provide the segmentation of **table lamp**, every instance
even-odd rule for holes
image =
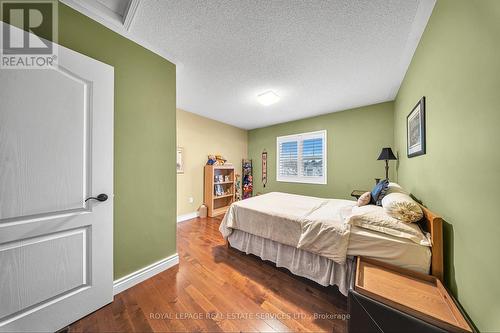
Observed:
[[[382,150],[377,160],[385,160],[385,168],[386,176],[385,176],[387,180],[389,179],[388,176],[388,172],[389,168],[388,161],[391,160],[397,160],[396,156],[393,153],[391,148],[389,147],[384,147],[386,148],[382,148]]]

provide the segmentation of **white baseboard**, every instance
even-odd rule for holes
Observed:
[[[177,253],[173,254],[175,255],[170,256],[143,268],[128,275],[118,279],[113,282],[113,296],[139,283],[144,281],[165,270],[178,264],[179,262],[179,258]]]
[[[177,216],[177,223],[188,220],[195,218],[197,218],[199,216],[198,212],[194,212],[186,214]]]

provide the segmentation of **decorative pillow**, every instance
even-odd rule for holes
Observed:
[[[371,201],[371,194],[370,192],[366,192],[360,196],[357,201],[357,206],[360,207],[369,204]]]
[[[390,216],[406,223],[412,223],[421,220],[423,216],[423,212],[420,206],[409,195],[402,193],[390,193],[385,196],[382,200],[382,205],[386,212]]]
[[[418,225],[419,224],[405,223],[388,215],[382,207],[370,205],[360,207],[353,207],[352,214],[347,221],[349,224],[402,238],[408,239],[418,244],[426,246],[431,246],[429,239],[422,231]]]
[[[388,180],[382,180],[377,184],[375,186],[371,192],[371,203],[375,205],[381,206],[381,201],[385,194],[388,188],[388,184],[389,184]]]
[[[386,190],[386,195],[393,193],[399,193],[410,194],[405,190],[398,184],[393,182],[389,182],[387,192]]]

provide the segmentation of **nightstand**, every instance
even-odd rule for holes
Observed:
[[[355,198],[356,200],[360,198],[359,197],[363,194],[367,192],[368,192],[370,191],[362,190],[354,190],[351,192],[351,196]]]
[[[452,298],[439,280],[433,276],[419,273],[369,259],[358,257],[354,287],[348,291],[348,307],[350,316],[348,327],[348,333],[367,332],[413,332],[417,333],[436,332],[473,332],[470,325]]]

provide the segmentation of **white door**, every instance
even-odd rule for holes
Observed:
[[[0,331],[56,331],[112,301],[113,262],[112,258],[113,208],[113,95],[114,71],[112,67],[70,50],[59,46],[58,69],[0,70]],[[84,200],[102,193],[109,195],[106,201]]]

